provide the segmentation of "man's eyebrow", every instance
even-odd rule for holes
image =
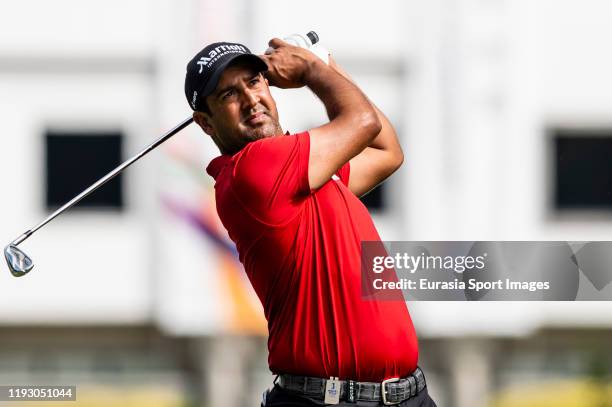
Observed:
[[[235,85],[229,85],[225,87],[220,89],[214,93],[215,97],[218,97],[227,91],[236,88]],[[249,81],[260,76],[262,72],[255,72],[255,73],[243,76],[245,80]]]
[[[229,85],[223,88],[222,88],[215,92],[215,96],[218,97],[229,90],[234,89],[234,85]]]

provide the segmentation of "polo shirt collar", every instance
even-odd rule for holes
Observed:
[[[216,179],[222,168],[230,163],[232,156],[230,155],[222,155],[213,159],[206,168],[206,172],[215,179]],[[285,134],[287,136],[291,134],[287,130]]]
[[[216,179],[220,172],[224,166],[228,165],[232,158],[232,156],[228,155],[222,155],[213,159],[206,168],[206,172],[215,179]]]

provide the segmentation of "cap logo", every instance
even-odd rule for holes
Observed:
[[[196,109],[196,104],[198,92],[196,91],[193,92],[192,102],[192,106],[195,111]]]
[[[229,45],[220,45],[208,52],[208,57],[202,56],[196,63],[200,68],[198,72],[200,75],[203,71],[205,65],[208,69],[213,64],[220,58],[225,55],[232,53],[238,53],[242,54],[248,52],[246,48],[238,44],[231,44]]]
[[[211,58],[201,57],[199,61],[196,63],[198,64],[200,68],[198,73],[202,74],[203,68],[204,66],[208,66],[208,64]]]

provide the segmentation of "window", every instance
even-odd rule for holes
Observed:
[[[77,195],[121,163],[122,134],[115,132],[70,132],[48,131],[46,135],[46,205],[48,210],[56,209]],[[123,208],[122,176],[119,175],[78,203],[75,207],[88,208],[114,208],[119,209]]]
[[[553,133],[553,165],[554,189],[553,196],[555,209],[560,210],[585,209],[601,209],[608,210],[612,209],[612,129],[555,129]]]

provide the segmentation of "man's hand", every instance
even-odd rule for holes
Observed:
[[[270,84],[280,88],[298,88],[303,87],[306,83],[306,77],[311,70],[313,64],[324,63],[309,50],[291,45],[277,38],[274,38],[268,42],[272,50],[264,55],[260,56],[268,65],[268,71],[264,73]]]

